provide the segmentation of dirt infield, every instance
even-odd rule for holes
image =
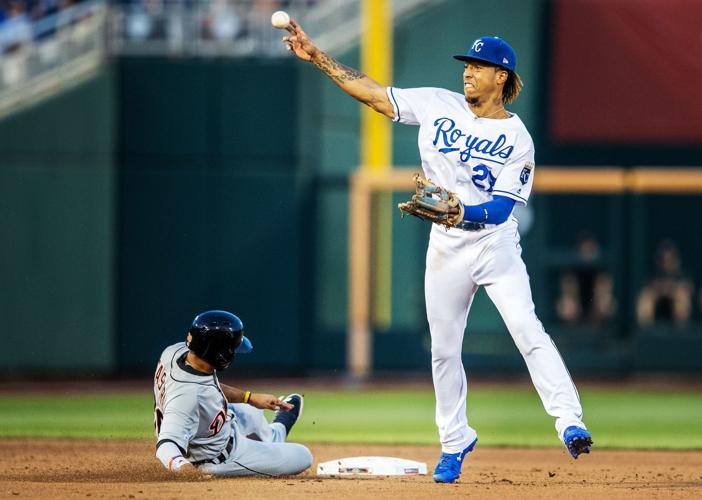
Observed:
[[[441,497],[504,498],[560,498],[564,497],[611,498],[702,498],[702,452],[597,451],[574,462],[561,449],[513,449],[477,448],[466,463],[460,482],[452,485],[435,485],[429,476],[393,478],[371,477],[320,478],[315,475],[316,463],[340,457],[364,455],[387,455],[424,461],[432,468],[439,451],[435,447],[311,445],[315,460],[314,468],[300,477],[274,479],[256,478],[217,479],[197,481],[178,481],[167,473],[153,456],[153,443],[145,441],[48,440],[0,440],[0,498],[175,498],[368,498],[399,499]]]

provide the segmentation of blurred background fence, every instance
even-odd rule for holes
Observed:
[[[349,174],[359,165],[359,106],[310,66],[288,58],[269,22],[270,13],[282,7],[297,16],[324,48],[350,66],[359,67],[360,2],[327,0],[75,2],[74,1],[0,1],[0,228],[4,237],[0,252],[0,311],[7,340],[0,356],[0,373],[5,376],[48,374],[128,375],[149,372],[164,345],[181,340],[192,317],[205,308],[225,308],[241,315],[258,354],[240,359],[243,371],[272,375],[343,371],[346,357]],[[481,34],[500,34],[517,48],[525,90],[514,107],[535,138],[538,166],[558,165],[591,176],[617,169],[655,168],[660,172],[702,168],[702,37],[702,2],[691,0],[608,1],[604,0],[394,1],[394,86],[438,86],[460,91],[461,67],[450,58]],[[518,213],[537,311],[574,372],[594,376],[660,371],[702,373],[702,242],[699,225],[700,194],[692,189],[669,194],[606,190],[600,193],[537,193],[529,207]],[[377,372],[428,371],[429,342],[423,302],[424,256],[428,227],[412,219],[393,224],[391,324],[374,328],[374,364]],[[493,306],[482,291],[474,304],[464,345],[465,359],[471,370],[500,374],[523,371],[523,363]],[[394,127],[393,164],[419,165],[415,127]]]

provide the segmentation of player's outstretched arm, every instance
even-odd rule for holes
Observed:
[[[394,109],[387,95],[385,87],[361,72],[344,65],[335,60],[317,48],[295,20],[291,19],[290,24],[286,29],[290,34],[282,38],[289,48],[298,58],[312,63],[330,78],[346,93],[380,113],[394,119]]]
[[[248,391],[244,391],[235,387],[220,383],[223,392],[229,403],[247,403],[259,409],[268,409],[276,411],[281,409],[286,410],[293,408],[293,405],[286,403],[277,397],[271,394],[255,393]]]

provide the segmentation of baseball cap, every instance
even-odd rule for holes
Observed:
[[[251,341],[245,336],[242,336],[242,339],[240,345],[235,349],[234,353],[244,354],[252,352],[253,348]]]
[[[512,71],[516,70],[517,57],[513,48],[505,41],[498,37],[492,36],[484,36],[475,40],[465,55],[453,55],[455,59],[463,61],[476,60],[485,61]]]

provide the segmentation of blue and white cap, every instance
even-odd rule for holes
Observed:
[[[511,71],[515,71],[517,60],[516,53],[512,47],[505,41],[498,37],[492,36],[485,36],[475,40],[465,55],[453,55],[455,59],[463,61],[478,60],[487,62],[501,67]]]

